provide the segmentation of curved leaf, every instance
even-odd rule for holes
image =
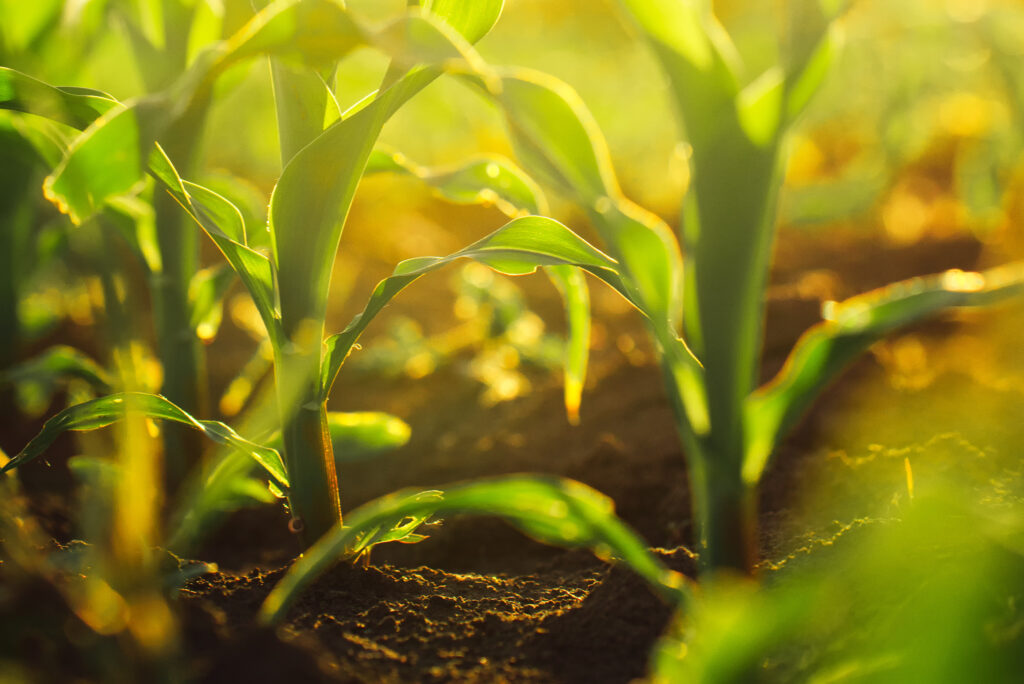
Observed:
[[[368,158],[364,176],[379,173],[396,173],[416,178],[431,187],[444,199],[455,204],[491,204],[511,218],[527,214],[546,214],[546,201],[541,190],[532,179],[507,159],[497,156],[480,157],[456,166],[443,168],[432,168],[424,167],[410,160],[401,153],[377,147]]]
[[[567,265],[582,268],[609,284],[628,299],[616,262],[595,248],[557,221],[542,217],[531,216],[513,220],[488,236],[458,252],[445,257],[420,257],[401,262],[391,276],[378,284],[364,310],[351,321],[344,331],[329,338],[327,342],[327,356],[323,367],[322,386],[326,398],[342,364],[361,333],[390,300],[408,285],[421,276],[461,258],[471,258],[507,275],[523,275],[531,273],[541,266]]]
[[[409,517],[424,518],[436,514],[468,513],[499,516],[538,541],[564,546],[591,548],[599,557],[620,559],[643,577],[670,602],[677,602],[687,594],[686,579],[663,566],[647,549],[642,540],[615,516],[611,500],[580,482],[550,477],[532,476],[506,476],[447,487],[440,493],[401,491],[373,501],[347,515],[348,526],[335,528],[321,539],[298,560],[266,599],[260,611],[260,621],[269,625],[281,620],[296,595],[320,574],[340,559],[352,556],[361,537],[366,531],[392,527]]]
[[[745,406],[745,423],[748,441],[742,473],[748,482],[757,482],[777,442],[795,423],[811,403],[848,363],[874,343],[895,330],[951,308],[983,306],[1024,292],[1024,262],[1017,262],[979,273],[952,270],[936,275],[899,282],[839,303],[829,302],[823,312],[825,320],[809,329],[797,342],[783,367],[772,381],[749,397]]]
[[[505,111],[517,155],[530,173],[581,205],[588,213],[612,255],[620,263],[624,280],[638,306],[654,322],[674,328],[682,307],[682,257],[671,229],[656,216],[644,210],[623,196],[614,173],[607,144],[593,117],[576,92],[565,83],[542,73],[519,69],[502,71],[502,89],[491,96]]]
[[[402,153],[376,148],[370,156],[365,174],[392,172],[413,176],[431,186],[444,199],[457,204],[493,204],[511,218],[529,214],[547,214],[547,201],[538,185],[519,168],[502,157],[483,157],[449,169],[430,169],[411,162]],[[544,270],[562,297],[566,312],[568,330],[564,369],[564,400],[570,423],[576,424],[579,419],[579,410],[588,361],[590,341],[590,319],[589,296],[586,280],[577,269],[567,266],[547,266]]]
[[[86,381],[96,392],[107,393],[112,389],[112,379],[105,369],[84,353],[70,346],[58,345],[48,349],[41,354],[0,373],[0,383],[18,384],[25,383],[36,383],[48,389],[47,397],[59,382],[72,378]]]
[[[369,156],[384,124],[398,108],[436,77],[438,72],[414,70],[381,92],[369,103],[331,126],[296,154],[286,166],[271,197],[269,215],[274,258],[277,266],[281,308],[285,329],[290,330],[309,321],[322,322],[326,307],[326,293],[346,217]],[[425,63],[437,66],[458,64],[475,73],[484,74],[486,67],[467,41],[459,34],[429,14],[411,13],[378,31],[375,39],[392,57],[399,69]]]
[[[98,117],[114,108],[121,106],[114,98],[102,92],[83,88],[57,88],[15,70],[5,67],[0,67],[0,108],[23,112],[43,117],[79,129],[87,127]]]
[[[0,471],[5,472],[39,456],[64,432],[90,430],[108,426],[123,419],[128,411],[140,413],[149,418],[170,421],[186,425],[202,433],[216,443],[228,445],[249,455],[267,470],[273,478],[285,487],[289,483],[278,451],[247,441],[225,424],[215,421],[198,420],[162,396],[136,392],[127,392],[110,395],[69,407],[48,420],[41,431],[15,456]]]

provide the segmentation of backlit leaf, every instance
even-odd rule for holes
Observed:
[[[898,282],[839,303],[829,302],[824,309],[825,320],[811,328],[799,339],[783,367],[772,381],[749,397],[745,407],[745,421],[748,437],[743,473],[748,482],[756,482],[777,442],[797,421],[809,405],[850,362],[874,343],[894,331],[931,315],[954,308],[982,306],[1024,292],[1024,264],[1018,262],[979,273],[953,270],[936,275]]]
[[[538,267],[566,265],[582,268],[604,281],[628,298],[615,262],[558,222],[544,217],[530,216],[513,220],[490,235],[458,252],[445,257],[420,257],[401,262],[391,276],[378,284],[363,312],[357,315],[342,332],[329,338],[323,376],[323,390],[326,396],[342,364],[361,333],[390,300],[408,285],[421,276],[461,258],[471,258],[507,275],[522,275],[533,273]]]

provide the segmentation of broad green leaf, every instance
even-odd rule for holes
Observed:
[[[461,258],[471,258],[507,275],[523,275],[532,273],[540,266],[574,266],[586,270],[612,286],[628,299],[615,261],[595,248],[557,221],[542,217],[530,216],[513,220],[488,236],[462,250],[445,257],[420,257],[401,262],[391,276],[378,284],[364,310],[351,321],[344,331],[329,338],[327,342],[327,353],[322,376],[324,397],[328,394],[340,368],[355,342],[370,322],[394,296],[419,277]]]
[[[570,480],[538,476],[507,476],[445,487],[440,495],[404,490],[373,501],[348,514],[346,527],[335,527],[300,558],[266,599],[260,611],[261,623],[270,624],[280,621],[299,592],[339,559],[351,556],[365,531],[395,526],[406,518],[425,518],[430,515],[464,513],[499,516],[535,539],[562,546],[591,548],[599,557],[620,559],[643,577],[670,602],[680,601],[687,594],[684,576],[667,569],[648,551],[643,541],[615,516],[610,499],[581,483]]]
[[[57,88],[17,71],[4,67],[0,67],[0,108],[23,112],[39,116],[80,129],[87,127],[99,116],[111,110],[122,106],[110,96],[98,91],[81,88]]]
[[[445,200],[458,204],[491,204],[511,218],[527,214],[546,214],[546,202],[542,192],[533,180],[508,160],[497,156],[480,157],[456,166],[443,168],[428,168],[415,163],[400,153],[378,147],[370,154],[364,175],[383,173],[395,173],[414,177],[431,187]]]
[[[500,16],[505,0],[424,0],[421,4],[424,10],[439,18],[449,25],[471,43],[475,43],[488,33]]]
[[[328,99],[328,84],[316,70],[293,66],[279,59],[271,58],[271,71],[282,167],[286,165],[300,149],[320,135],[324,128],[325,111]]]
[[[711,443],[707,449],[728,459],[739,458],[743,401],[753,389],[760,359],[762,339],[763,296],[774,233],[777,192],[781,181],[778,145],[784,131],[784,82],[774,70],[742,91],[737,80],[734,51],[724,31],[711,14],[710,7],[690,0],[648,2],[621,0],[648,38],[667,75],[684,130],[691,147],[691,184],[684,203],[682,221],[686,260],[683,322],[684,336],[703,366]]]
[[[839,303],[829,302],[823,312],[825,320],[811,328],[799,339],[782,369],[772,381],[749,397],[745,407],[747,446],[742,472],[747,482],[757,482],[777,442],[795,423],[811,403],[848,363],[877,341],[894,331],[929,316],[952,308],[984,306],[1024,292],[1024,263],[1016,262],[983,272],[947,271],[941,274],[899,282]]]
[[[384,124],[396,110],[438,75],[435,69],[429,72],[412,68],[417,64],[452,65],[483,74],[487,68],[463,37],[430,15],[412,13],[380,30],[376,39],[398,67],[412,70],[380,93],[369,103],[331,126],[294,156],[285,168],[270,200],[269,216],[284,327],[289,336],[308,321],[322,323],[326,308],[326,294],[344,223],[358,184],[377,138]]]
[[[149,418],[170,421],[186,425],[200,432],[216,443],[228,445],[250,456],[267,470],[273,478],[283,486],[287,486],[287,478],[279,452],[246,440],[225,424],[215,421],[198,420],[161,396],[136,392],[113,394],[69,407],[48,420],[41,431],[15,456],[0,471],[4,472],[40,456],[63,432],[89,430],[105,427],[124,419],[127,411],[137,412]]]

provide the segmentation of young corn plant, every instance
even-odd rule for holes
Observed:
[[[850,361],[890,332],[950,308],[986,305],[1024,290],[1024,265],[1013,263],[981,273],[954,271],[897,283],[823,308],[823,320],[800,337],[783,368],[768,384],[758,387],[765,294],[788,133],[825,76],[839,39],[834,21],[842,3],[810,0],[787,4],[788,34],[783,46],[784,60],[747,85],[741,85],[739,57],[707,3],[694,0],[622,0],[622,5],[646,37],[666,73],[691,153],[691,183],[682,207],[682,247],[664,222],[622,196],[602,134],[578,95],[567,85],[543,74],[521,70],[501,71],[501,88],[486,87],[478,78],[467,76],[505,112],[515,150],[528,173],[584,208],[611,255],[619,289],[643,314],[657,350],[688,467],[703,570],[729,569],[753,576],[757,555],[757,487],[776,446],[805,410]]]

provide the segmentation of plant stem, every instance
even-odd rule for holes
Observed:
[[[299,533],[304,548],[309,546],[342,520],[339,488],[325,405],[320,393],[320,342],[317,336],[309,346],[287,342],[275,352],[275,371],[279,411],[281,418],[284,458],[290,482],[288,498],[293,519],[292,530]]]
[[[739,467],[704,451],[691,455],[688,462],[693,506],[700,542],[699,558],[702,573],[724,570],[731,570],[750,577],[754,577],[757,558],[757,490],[743,481]]]
[[[687,461],[691,500],[692,519],[695,525],[701,572],[707,573],[724,569],[734,571],[746,576],[754,576],[758,550],[757,519],[757,488],[742,479],[742,452],[738,443],[730,450],[716,451],[710,441],[714,431],[705,438],[696,436],[687,419],[683,403],[683,393],[678,383],[679,374],[673,371],[672,362],[666,355],[660,359],[664,384],[672,406],[677,429]]]

